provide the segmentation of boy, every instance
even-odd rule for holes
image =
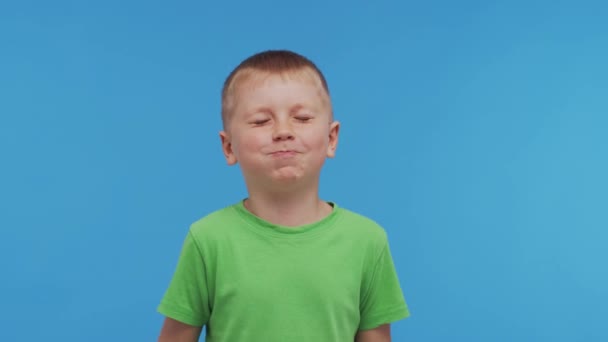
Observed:
[[[158,341],[197,341],[204,325],[207,329],[206,342],[377,342],[390,341],[390,323],[409,316],[392,260],[385,231],[371,220],[319,198],[318,189],[320,172],[326,158],[334,157],[338,140],[339,123],[333,120],[332,107],[326,80],[317,67],[305,57],[289,50],[259,52],[244,61],[227,77],[222,93],[223,130],[220,135],[223,152],[229,165],[240,164],[249,196],[238,203],[214,212],[194,223],[187,234],[174,276],[158,308],[166,317]]]

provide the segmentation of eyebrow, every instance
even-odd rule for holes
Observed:
[[[254,111],[250,112],[248,116],[249,116],[253,115],[257,113],[261,113],[271,115],[273,114],[273,110],[270,107],[263,106],[256,108]],[[308,107],[300,103],[295,104],[297,105],[292,106],[290,110],[290,114],[293,114],[303,109],[307,108],[314,109],[313,107]]]
[[[302,104],[298,103],[290,109],[290,114],[293,114],[307,107]]]
[[[247,114],[247,116],[251,116],[256,114],[258,113],[262,113],[270,115],[272,114],[272,110],[268,107],[261,106],[263,107],[259,107]]]

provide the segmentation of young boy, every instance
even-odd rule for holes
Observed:
[[[371,220],[319,198],[318,188],[321,169],[327,157],[334,157],[338,141],[339,123],[334,121],[328,87],[322,72],[309,60],[293,51],[264,51],[246,59],[227,78],[222,93],[223,130],[220,135],[224,155],[229,165],[240,164],[249,196],[239,202],[210,214],[194,223],[187,234],[173,278],[158,308],[166,317],[158,341],[197,341],[203,326],[206,326],[206,342],[371,342],[390,341],[390,323],[410,316],[393,263],[385,231]]]

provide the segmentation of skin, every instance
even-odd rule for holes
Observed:
[[[223,153],[229,165],[240,164],[249,195],[245,203],[246,208],[256,215],[270,222],[285,226],[294,227],[315,222],[332,212],[331,206],[319,198],[318,189],[321,169],[326,159],[335,157],[340,124],[333,120],[329,96],[322,87],[319,80],[305,73],[292,75],[261,74],[247,79],[237,86],[233,95],[235,99],[226,128],[220,135]],[[166,318],[158,342],[186,341],[191,342],[198,341],[201,329]],[[357,332],[355,342],[390,342],[390,324],[373,329]]]
[[[158,342],[194,342],[198,341],[203,327],[198,327],[185,324],[175,320],[167,317],[164,321],[158,340]]]
[[[264,74],[244,80],[235,90],[235,104],[225,131],[220,132],[221,143],[226,160],[229,165],[240,164],[249,195],[244,205],[256,215],[271,222],[287,226],[296,226],[315,222],[331,212],[331,207],[319,199],[318,188],[321,169],[326,159],[334,157],[338,143],[339,123],[333,120],[329,98],[317,80],[305,74],[287,75]]]
[[[373,329],[367,330],[363,330],[358,332],[355,338],[355,342],[391,342],[391,335],[390,324],[385,324]]]

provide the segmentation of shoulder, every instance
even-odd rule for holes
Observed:
[[[362,214],[346,208],[339,208],[342,211],[339,223],[341,227],[345,228],[349,235],[354,238],[359,238],[380,248],[382,248],[387,242],[387,234],[385,228],[376,221],[369,217]]]
[[[238,213],[233,204],[213,211],[199,218],[190,225],[189,234],[191,237],[198,241],[209,240],[215,239],[227,234],[242,223]]]
[[[341,224],[348,225],[353,233],[359,233],[367,235],[369,237],[373,237],[382,239],[386,238],[386,232],[383,226],[381,226],[378,222],[371,218],[362,214],[346,208],[341,207],[340,209],[342,212]]]

